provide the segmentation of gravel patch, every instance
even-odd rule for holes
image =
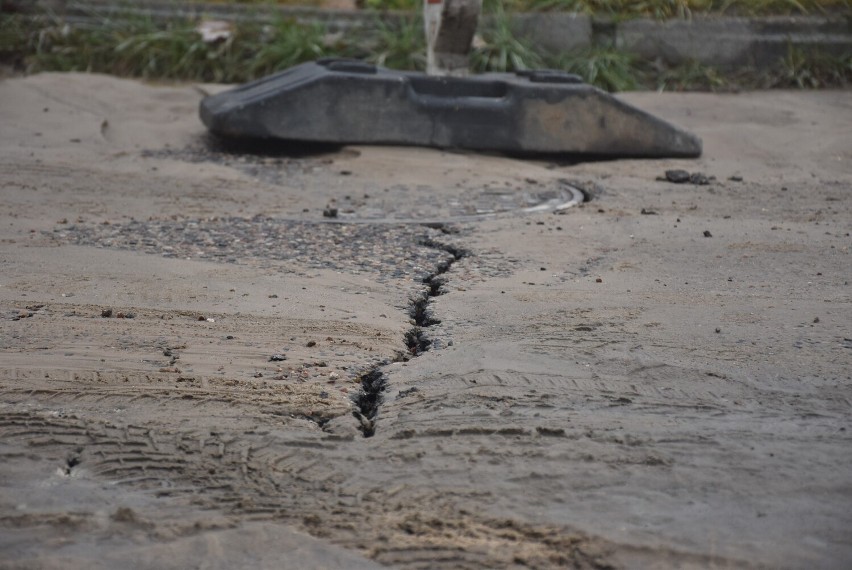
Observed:
[[[343,271],[353,274],[371,274],[379,281],[410,278],[420,281],[434,271],[434,266],[449,256],[446,252],[423,244],[443,234],[437,229],[414,225],[322,223],[304,222],[263,217],[244,218],[228,218],[133,221],[119,224],[75,224],[48,232],[52,239],[69,244],[136,251],[171,258],[189,259],[280,268],[285,272],[302,273],[305,269]]]

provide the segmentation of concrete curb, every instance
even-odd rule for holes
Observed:
[[[852,54],[852,16],[842,15],[747,18],[715,16],[697,16],[690,19],[675,19],[664,21],[637,19],[618,22],[580,14],[550,12],[512,14],[513,25],[519,35],[527,38],[536,48],[553,53],[575,51],[597,46],[611,46],[634,53],[647,60],[656,60],[675,65],[690,61],[726,68],[768,66],[786,56],[791,46],[818,49],[833,55]],[[392,12],[376,13],[346,10],[329,10],[313,8],[196,3],[179,5],[164,0],[137,0],[132,7],[110,0],[5,0],[3,5],[19,11],[32,13],[49,10],[64,16],[70,21],[83,20],[131,12],[159,17],[182,17],[239,20],[264,18],[274,14],[284,15],[304,23],[322,23],[333,33],[374,27],[377,19],[392,22],[413,17],[409,12]]]
[[[653,59],[659,58],[668,63],[676,64],[691,61],[723,67],[762,66],[772,65],[788,54],[790,46],[817,48],[835,55],[852,53],[852,31],[850,21],[840,18],[807,17],[737,18],[719,18],[703,17],[690,20],[672,20],[664,22],[645,20],[626,21],[618,25],[615,44],[618,48],[635,53],[644,58]]]

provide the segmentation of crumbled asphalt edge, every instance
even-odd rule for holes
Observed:
[[[411,297],[408,312],[412,326],[405,334],[405,343],[408,349],[409,354],[398,359],[404,361],[417,357],[432,348],[432,342],[427,333],[428,328],[442,322],[435,317],[431,303],[434,298],[447,293],[443,286],[447,282],[444,276],[456,262],[470,255],[468,250],[427,237],[420,242],[421,246],[444,252],[445,256],[436,266],[434,271],[422,279],[423,287],[419,293]],[[375,435],[377,418],[383,399],[382,395],[388,384],[388,378],[381,370],[382,366],[376,366],[360,376],[361,390],[353,399],[356,408],[353,412],[354,417],[359,420],[361,430],[365,439]],[[440,226],[430,225],[444,233],[453,233]]]
[[[58,243],[133,251],[170,258],[195,260],[275,269],[283,273],[308,274],[307,270],[335,270],[357,275],[369,274],[379,282],[401,279],[419,281],[428,275],[435,252],[421,246],[424,235],[424,227],[408,224],[352,224],[286,220],[261,216],[251,218],[231,217],[131,220],[111,223],[81,222],[58,226],[53,230],[42,233],[47,238]]]
[[[131,251],[169,258],[259,267],[296,275],[310,275],[313,270],[334,270],[356,275],[367,275],[381,283],[397,280],[412,281],[419,292],[421,282],[431,274],[438,252],[423,241],[444,236],[457,240],[458,225],[435,222],[420,223],[350,223],[343,221],[281,219],[263,216],[198,218],[176,215],[142,220],[80,220],[58,223],[52,230],[42,230],[41,237],[54,245],[64,244]],[[506,259],[497,252],[484,251],[476,256],[477,274],[484,278],[506,277],[514,272],[515,261]]]

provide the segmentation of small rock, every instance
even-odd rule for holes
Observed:
[[[645,215],[658,215],[658,212],[655,211],[650,209],[642,208],[640,212],[640,214]]]
[[[139,521],[139,520],[135,513],[131,508],[127,507],[119,507],[111,516],[112,520],[119,522],[134,523]]]
[[[671,170],[667,170],[665,173],[665,179],[670,182],[675,183],[687,183],[690,179],[690,173],[684,170],[676,169]]]
[[[704,230],[703,235],[704,237],[709,238],[713,237],[710,231],[708,230]]]
[[[328,206],[330,207],[326,207],[323,211],[323,217],[332,218],[337,218],[338,214],[338,209],[333,207]]]
[[[597,283],[601,283],[603,282],[602,278],[599,277],[595,279],[596,284]]]
[[[287,357],[283,354],[275,354],[269,357],[269,361],[272,362],[285,361]]]
[[[315,341],[311,340],[306,343],[306,347],[310,347],[309,348],[316,346],[317,343]]]
[[[702,173],[698,172],[690,174],[689,178],[689,182],[696,185],[707,185],[710,183],[710,179]]]
[[[101,315],[102,318],[108,318],[112,317],[113,312],[111,308],[107,308],[107,309],[102,310]]]
[[[420,391],[417,387],[411,387],[411,388],[400,390],[397,396],[397,399],[401,399],[411,395]]]

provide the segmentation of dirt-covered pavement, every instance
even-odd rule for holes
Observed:
[[[852,207],[852,98],[848,91],[711,94],[629,93],[622,98],[702,136],[705,154],[698,160],[628,160],[573,164],[411,148],[228,148],[209,140],[197,118],[197,102],[212,86],[157,86],[100,76],[48,74],[0,81],[0,568],[706,568],[847,568],[852,566],[852,321],[850,302]],[[671,168],[705,175],[708,184],[676,184],[660,178]],[[574,197],[578,188],[591,200],[556,213],[551,207]]]

